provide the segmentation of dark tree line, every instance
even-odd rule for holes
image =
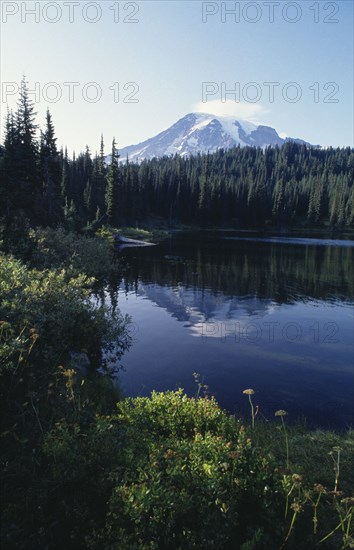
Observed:
[[[316,225],[329,222],[334,226],[354,225],[354,150],[349,148],[324,150],[290,142],[281,147],[269,147],[264,150],[250,147],[222,150],[210,155],[200,155],[185,159],[175,156],[143,162],[140,166],[132,165],[128,168],[130,181],[137,181],[142,204],[141,217],[158,216],[173,221],[206,225],[232,225],[237,227],[288,226],[298,224]],[[130,194],[126,200],[126,214],[132,218],[132,205],[136,197]]]
[[[51,114],[47,112],[44,130],[38,139],[34,107],[28,96],[27,84],[23,80],[17,111],[7,113],[5,127],[5,137],[1,152],[0,216],[5,224],[22,223],[55,226],[63,223],[72,229],[79,229],[85,226],[138,224],[157,219],[163,219],[171,224],[182,223],[215,226],[251,227],[331,224],[335,227],[352,226],[354,222],[354,150],[350,148],[324,149],[288,142],[281,147],[268,147],[264,149],[249,147],[220,150],[216,153],[185,158],[176,156],[131,163],[128,158],[120,162],[114,138],[109,164],[106,160],[102,136],[99,153],[92,156],[88,147],[76,157],[69,158],[66,150],[58,152]]]

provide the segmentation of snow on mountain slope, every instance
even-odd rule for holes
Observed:
[[[289,140],[301,143],[307,143],[302,140],[289,138],[282,139],[272,127],[254,124],[243,120],[238,120],[230,116],[217,116],[206,113],[189,113],[166,130],[151,138],[139,144],[122,148],[119,152],[122,162],[128,156],[130,161],[139,161],[156,157],[175,155],[187,156],[199,153],[213,152],[222,148],[227,149],[238,145],[243,146],[249,146],[264,147],[268,145],[281,145]]]

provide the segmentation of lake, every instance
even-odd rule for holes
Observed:
[[[189,395],[195,395],[196,389],[193,373],[197,372],[222,407],[233,413],[249,414],[248,398],[241,391],[249,387],[255,390],[254,403],[259,406],[259,416],[272,420],[277,409],[286,409],[289,422],[304,417],[310,426],[343,428],[353,422],[354,386],[353,348],[354,330],[354,241],[328,238],[261,234],[250,232],[176,232],[157,246],[126,249],[119,253],[130,266],[123,279],[108,294],[116,301],[121,312],[133,318],[129,328],[134,344],[121,360],[124,369],[119,374],[119,381],[126,396],[149,395],[153,388],[158,391],[183,387]]]

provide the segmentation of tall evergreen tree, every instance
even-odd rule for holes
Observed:
[[[116,143],[113,137],[112,146],[111,161],[108,172],[107,179],[106,201],[107,217],[108,224],[114,227],[118,226],[119,220],[119,189],[121,182],[121,177],[118,160],[119,156],[116,147]]]
[[[286,209],[285,194],[285,182],[283,177],[277,183],[274,190],[273,199],[273,207],[272,212],[274,220],[280,226],[286,222],[286,218],[285,213]]]
[[[14,198],[15,174],[16,150],[16,130],[14,116],[13,112],[8,110],[5,125],[5,132],[4,147],[2,148],[1,163],[0,192],[0,217],[3,217],[6,223],[8,223],[14,210]]]
[[[70,182],[70,176],[69,171],[70,173],[67,147],[65,150],[62,161],[61,185],[61,193],[62,201],[65,206],[69,205],[72,199],[71,189]]]
[[[209,171],[209,152],[204,159],[203,166],[203,170],[200,179],[200,188],[198,204],[199,212],[199,218],[202,224],[207,224],[209,220],[210,213],[211,199],[210,176]]]
[[[43,184],[43,198],[42,202],[44,211],[43,216],[43,221],[45,225],[53,225],[59,222],[63,216],[63,212],[61,196],[61,164],[59,154],[56,145],[57,138],[55,136],[54,126],[52,120],[49,110],[47,110],[46,117],[46,126],[45,131],[41,133],[41,144],[40,151],[41,169]]]
[[[16,210],[22,213],[29,219],[32,224],[37,223],[41,221],[40,205],[41,205],[41,189],[39,169],[39,157],[38,144],[36,136],[38,127],[35,123],[35,117],[37,113],[34,110],[34,102],[30,100],[28,86],[24,76],[21,83],[19,100],[17,110],[15,116],[14,151],[14,156],[13,165],[11,169],[11,179],[15,187],[13,190],[14,201]]]
[[[106,184],[106,167],[104,149],[104,141],[103,134],[101,134],[100,149],[100,153],[98,158],[97,173],[97,205],[103,215],[106,208],[105,204]]]
[[[35,114],[33,102],[29,99],[29,90],[24,76],[21,82],[20,93],[16,111],[14,116],[9,112],[6,122],[4,161],[6,172],[6,184],[11,198],[6,199],[5,209],[10,217],[19,216],[27,219],[33,224],[40,222],[40,208],[41,190],[39,168],[39,154],[37,138],[37,126],[35,122]]]

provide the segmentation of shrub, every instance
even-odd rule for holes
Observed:
[[[114,415],[121,444],[121,464],[116,473],[116,484],[109,502],[109,510],[104,528],[96,532],[88,541],[90,547],[115,549],[130,548],[230,548],[252,540],[256,534],[263,542],[259,548],[269,548],[268,525],[280,503],[271,465],[265,458],[255,452],[242,424],[222,411],[214,400],[206,397],[202,399],[189,398],[180,390],[175,392],[153,393],[151,399],[141,398],[123,401],[118,404],[118,414]],[[273,543],[276,539],[276,529],[272,529]]]
[[[43,445],[57,424],[68,426],[68,431],[77,442],[77,460],[83,460],[86,449],[81,444],[80,438],[90,427],[97,413],[108,414],[119,397],[109,377],[104,377],[98,370],[105,365],[105,349],[118,360],[129,341],[124,329],[126,320],[104,308],[95,308],[90,298],[92,280],[83,275],[71,276],[65,270],[55,271],[49,270],[39,271],[30,269],[12,257],[0,257],[0,353],[2,465],[2,523],[4,547],[25,548],[38,548],[50,543],[49,539],[44,543],[45,536],[52,531],[48,526],[49,519],[55,523],[55,518],[44,510],[47,489],[53,494],[53,486],[48,488],[45,471],[52,480]],[[83,354],[87,359],[88,367],[87,372],[80,372],[76,358]],[[71,505],[69,500],[63,505],[68,512]],[[88,474],[84,483],[93,481]],[[58,445],[61,440],[58,432]]]
[[[63,229],[37,229],[29,230],[29,239],[32,251],[31,258],[32,265],[40,269],[59,267],[64,268],[74,274],[82,273],[97,278],[105,278],[122,271],[123,267],[122,263],[115,256],[112,244],[105,238],[98,236],[86,236],[75,233],[68,232]]]

